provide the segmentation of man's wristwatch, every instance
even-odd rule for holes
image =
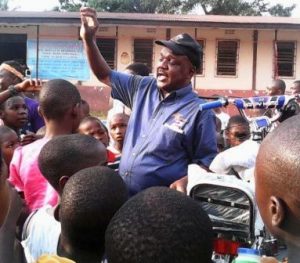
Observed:
[[[8,89],[10,96],[11,97],[19,95],[19,92],[15,86],[11,85],[8,87]]]

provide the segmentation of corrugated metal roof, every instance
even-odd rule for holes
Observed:
[[[300,29],[300,18],[281,17],[259,16],[226,16],[204,15],[180,15],[158,14],[124,13],[112,13],[102,12],[97,14],[102,25],[130,25],[135,26],[139,25],[154,26],[175,26],[186,27],[190,26],[195,27],[210,27],[233,28],[277,29]],[[8,12],[0,12],[0,24],[24,24],[28,25],[45,24],[61,24],[80,25],[80,17],[78,12],[22,12],[10,11]]]

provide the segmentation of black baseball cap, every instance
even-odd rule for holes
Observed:
[[[159,40],[155,41],[156,44],[164,46],[172,50],[173,54],[178,55],[183,55],[187,56],[193,65],[198,69],[200,65],[202,58],[202,48],[200,44],[188,34],[186,33],[185,33],[177,35],[169,40]]]

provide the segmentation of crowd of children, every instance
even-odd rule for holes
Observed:
[[[165,262],[195,262],[210,263],[213,251],[213,231],[210,218],[197,202],[182,193],[166,187],[151,187],[131,197],[124,179],[118,174],[119,162],[122,156],[126,132],[130,117],[123,112],[112,112],[108,117],[107,126],[96,117],[90,115],[89,105],[81,96],[75,85],[65,80],[59,79],[50,80],[41,86],[38,102],[34,102],[22,92],[39,89],[40,81],[23,80],[25,67],[14,61],[7,61],[0,66],[0,117],[3,123],[0,129],[0,263],[67,262],[88,263],[107,262],[112,263]],[[300,199],[298,195],[300,188],[300,114],[283,121],[259,144],[251,140],[251,132],[248,122],[239,116],[234,116],[225,121],[218,121],[219,129],[215,135],[223,140],[219,148],[220,152],[208,168],[217,173],[237,175],[241,179],[255,183],[257,204],[264,223],[273,236],[281,239],[287,244],[289,263],[298,262],[300,242]],[[150,74],[142,65],[135,64],[127,69],[131,75],[141,68],[145,76]],[[265,258],[261,262],[278,262],[274,259]],[[179,125],[186,121],[176,115]],[[295,91],[300,83],[295,82]],[[36,116],[37,111],[42,118]]]
[[[19,147],[21,139],[20,131],[28,121],[28,112],[23,96],[11,96],[0,105],[1,117],[4,125],[0,127],[1,160],[0,189],[0,222],[2,226],[0,233],[0,242],[1,262],[46,262],[53,260],[63,262],[209,262],[212,254],[212,230],[210,221],[206,214],[195,201],[173,190],[165,188],[152,188],[142,192],[129,200],[126,186],[120,176],[106,165],[115,161],[121,156],[129,116],[123,113],[110,114],[108,121],[108,128],[97,118],[89,115],[89,111],[82,109],[83,102],[75,86],[65,80],[52,80],[43,85],[39,97],[40,111],[46,125],[41,138],[27,145]],[[255,178],[257,202],[263,219],[267,227],[275,237],[283,238],[288,245],[289,262],[297,262],[300,239],[296,230],[300,221],[297,197],[299,170],[298,166],[300,134],[299,115],[285,121],[268,136],[256,150],[251,157],[251,167],[254,169],[257,152]],[[250,149],[250,127],[241,117],[233,116],[229,120],[224,133],[226,139],[225,146],[231,148],[219,154],[210,167],[211,170],[220,173],[230,173],[229,167],[233,168],[232,163],[221,170],[220,164],[225,165],[227,160],[237,159],[242,156],[242,152]],[[19,236],[15,235],[15,230],[6,226],[21,228]],[[26,218],[25,222],[19,219],[20,215]],[[261,261],[272,260],[276,260],[266,258]],[[289,191],[282,191],[288,187]]]

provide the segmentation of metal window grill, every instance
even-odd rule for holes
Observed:
[[[134,62],[137,62],[145,64],[152,72],[153,54],[153,40],[151,39],[134,39],[134,51],[133,49],[134,57]]]
[[[232,40],[228,41],[224,40],[226,41],[218,41],[217,46],[217,75],[232,76],[236,76],[237,74],[238,51],[239,45],[238,41],[236,41]]]
[[[102,56],[103,56],[107,63],[112,69],[116,69],[115,51],[116,49],[116,39],[108,38],[98,38],[96,42],[98,47],[101,52]]]
[[[277,44],[276,50],[277,48],[277,56],[276,60],[277,64],[277,74],[278,76],[287,77],[294,77],[295,71],[296,51],[296,44],[295,42],[277,41],[276,46]]]

